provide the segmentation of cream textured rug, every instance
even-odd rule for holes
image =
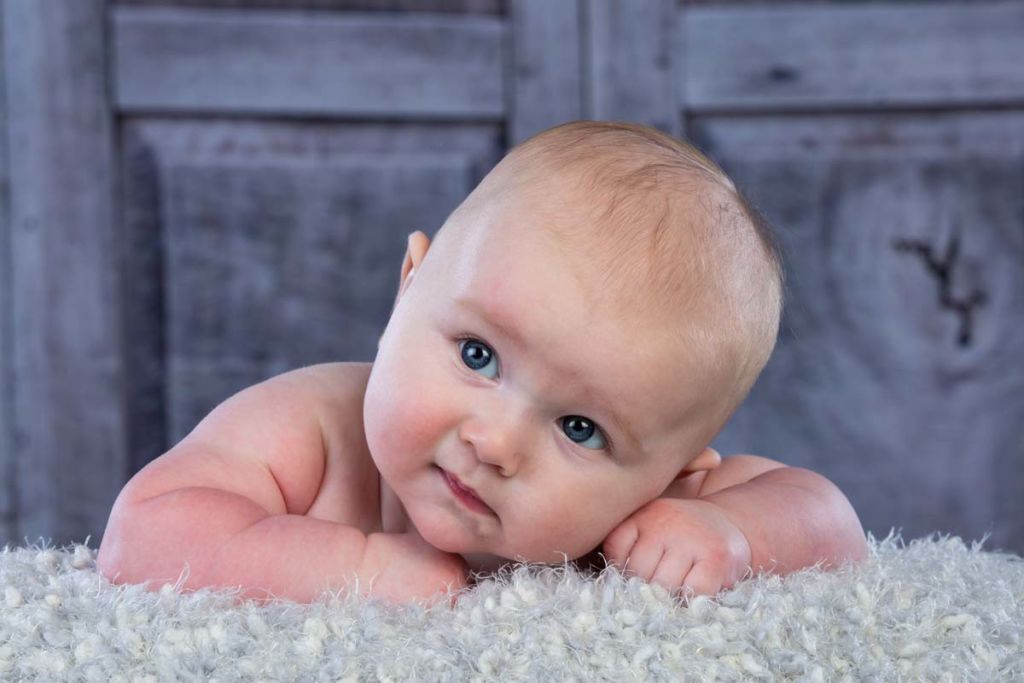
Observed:
[[[986,538],[967,547],[958,537],[930,536],[905,544],[897,533],[879,542],[869,534],[870,557],[866,562],[827,573],[813,568],[784,577],[757,576],[712,599],[698,597],[688,605],[657,588],[608,569],[598,576],[579,573],[574,566],[550,567],[515,565],[469,589],[453,610],[443,603],[427,609],[417,604],[394,607],[357,598],[326,598],[315,604],[234,605],[228,593],[177,594],[168,586],[156,594],[108,584],[94,569],[95,551],[86,546],[7,548],[0,555],[0,680],[7,681],[321,681],[406,680],[811,681],[1024,681],[1024,560],[1016,555],[981,550]]]

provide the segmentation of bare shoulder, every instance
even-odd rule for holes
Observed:
[[[665,497],[685,500],[690,499],[698,498],[704,482],[708,475],[708,470],[700,470],[674,479],[659,497]]]
[[[310,390],[315,391],[330,405],[338,408],[349,407],[354,396],[363,397],[372,367],[372,363],[352,362],[331,362],[302,367],[285,374],[292,375],[298,381],[308,383]]]
[[[717,468],[706,473],[706,477],[699,488],[698,497],[702,498],[735,485],[747,482],[756,477],[769,471],[789,467],[783,463],[761,456],[750,454],[737,454],[722,458],[721,464]]]
[[[330,436],[344,431],[357,419],[361,421],[361,398],[370,365],[357,363],[327,363],[290,370],[238,391],[217,406],[179,443],[137,473],[125,488],[129,499],[140,501],[180,488],[193,487],[212,487],[245,496],[273,514],[304,514],[315,500],[325,473]]]
[[[357,447],[363,444],[362,406],[372,364],[355,362],[332,362],[308,366],[295,371],[299,381],[308,383],[308,391],[315,395],[319,408],[318,412],[326,446],[329,452],[332,445],[341,445],[342,441],[351,442],[354,438],[358,443],[347,443],[348,448]]]

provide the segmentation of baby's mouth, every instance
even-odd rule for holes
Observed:
[[[438,466],[438,469],[446,483],[455,496],[467,507],[477,512],[496,516],[496,513],[477,495],[470,489],[462,484],[454,474],[448,472]]]

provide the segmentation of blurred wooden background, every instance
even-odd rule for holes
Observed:
[[[417,228],[431,234],[510,146],[547,127],[578,118],[633,120],[688,138],[722,164],[777,227],[787,263],[787,304],[777,351],[748,400],[713,445],[724,453],[751,452],[821,472],[841,486],[876,537],[900,527],[906,540],[938,530],[1024,554],[1024,6],[1021,2],[705,2],[582,0],[122,0],[2,0],[0,192],[0,543],[99,541],[113,498],[131,474],[179,440],[215,405],[243,387],[298,366],[334,360],[371,360],[391,307],[406,235]]]

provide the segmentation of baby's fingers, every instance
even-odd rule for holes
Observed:
[[[660,543],[645,543],[641,541],[633,547],[627,560],[624,572],[626,576],[635,576],[645,581],[651,581],[661,563],[666,552],[665,546]]]
[[[670,592],[679,589],[682,585],[693,564],[693,559],[691,555],[684,553],[666,551],[649,581],[660,585]]]
[[[715,596],[722,590],[722,568],[712,560],[697,560],[683,582],[683,587],[691,589],[695,595]]]
[[[602,545],[603,553],[609,562],[616,566],[620,571],[624,571],[627,560],[637,541],[639,536],[638,526],[630,520],[626,520],[612,531],[606,538]]]

